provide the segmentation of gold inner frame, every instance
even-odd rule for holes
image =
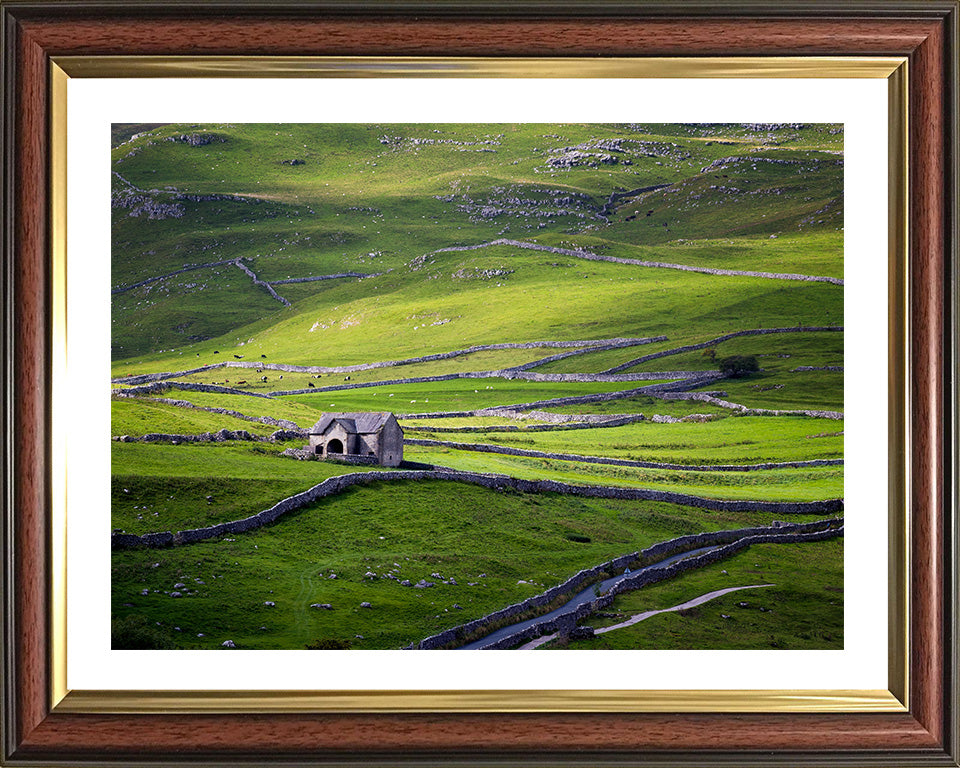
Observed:
[[[908,267],[907,58],[895,57],[548,58],[328,57],[243,57],[53,56],[49,80],[50,108],[50,215],[52,294],[52,424],[63,418],[67,348],[66,199],[67,90],[69,78],[325,77],[678,78],[867,78],[888,80],[888,104],[889,434],[888,690],[583,690],[395,691],[152,691],[68,690],[67,683],[66,483],[67,453],[58,429],[53,429],[52,468],[50,637],[51,707],[58,712],[82,713],[403,712],[807,712],[903,712],[908,710],[909,628],[909,512],[907,508],[909,438],[908,385],[906,376]]]

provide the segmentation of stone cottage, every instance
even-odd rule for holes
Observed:
[[[320,419],[309,431],[309,449],[320,458],[335,457],[362,457],[377,464],[394,467],[399,466],[403,458],[403,432],[394,415],[388,412],[354,412],[350,413],[324,413]]]

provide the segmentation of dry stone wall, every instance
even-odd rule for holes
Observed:
[[[183,382],[158,381],[140,386],[134,386],[124,390],[118,389],[112,390],[111,395],[125,397],[144,395],[161,394],[172,389],[178,389],[188,391],[211,392],[215,393],[243,395],[268,399],[272,399],[270,395],[251,391],[232,388],[218,385]]]
[[[310,394],[375,387],[469,379],[501,378],[511,380],[519,379],[532,381],[555,382],[578,382],[583,383],[644,381],[674,378],[687,380],[698,380],[704,378],[702,372],[677,371],[673,372],[647,372],[615,375],[574,373],[556,374],[545,374],[522,372],[515,368],[482,371],[462,372],[429,376],[413,377],[341,384],[292,390],[276,390],[268,393],[272,396]],[[711,377],[706,382],[711,382],[715,379]]]
[[[585,429],[612,427],[645,421],[646,417],[640,414],[606,416],[589,414],[557,414],[533,411],[533,412],[518,412],[511,418],[536,418],[553,422],[548,424],[536,424],[521,427],[514,425],[472,426],[445,427],[441,426],[405,426],[403,430],[415,432],[458,433],[528,432]]]
[[[844,420],[843,412],[824,410],[811,410],[807,409],[795,410],[780,410],[753,408],[721,399],[706,393],[688,393],[674,393],[664,396],[664,400],[694,400],[707,403],[719,407],[737,411],[740,415],[747,416],[802,416],[835,420]]]
[[[666,394],[711,384],[726,377],[714,372],[681,381],[650,385],[611,392],[556,398],[525,403],[489,407],[470,411],[446,411],[397,414],[397,418],[409,420],[418,419],[454,418],[480,416],[489,416],[509,418],[517,418],[517,414],[526,411],[533,411],[541,408],[611,401],[645,395],[667,399]]]
[[[305,430],[278,430],[267,436],[260,436],[252,434],[245,430],[234,430],[222,429],[214,433],[207,432],[196,434],[148,433],[142,436],[134,436],[126,435],[115,437],[115,441],[127,443],[136,442],[153,443],[157,442],[174,444],[189,443],[240,441],[276,442],[294,439],[302,439],[307,436]]]
[[[208,412],[228,416],[250,422],[260,423],[279,427],[284,430],[297,433],[305,437],[308,432],[293,421],[264,416],[258,417],[250,416],[234,410],[216,407],[200,406],[188,401],[166,398],[150,398],[149,402],[165,404],[188,409]],[[114,396],[121,397],[136,397],[133,395],[129,395],[121,391]]]
[[[227,363],[217,363],[215,364],[205,365],[177,372],[169,372],[123,376],[110,380],[113,384],[139,385],[162,381],[167,379],[190,375],[207,371],[214,370],[224,367]]]
[[[130,376],[114,379],[112,383],[138,384],[165,380],[223,367],[260,368],[289,372],[312,373],[347,373],[450,359],[479,352],[513,349],[560,348],[571,348],[584,347],[578,354],[632,346],[637,346],[667,340],[665,336],[646,338],[617,338],[602,340],[562,341],[545,341],[475,345],[468,348],[404,359],[343,366],[308,366],[262,362],[226,361],[183,371]],[[545,358],[535,362],[539,365],[549,360]],[[233,259],[222,263],[233,264]]]
[[[653,353],[628,361],[622,364],[603,371],[603,373],[610,374],[617,373],[639,364],[664,357],[702,349],[739,337],[787,333],[812,332],[843,332],[843,326],[824,326],[802,327],[801,326],[788,328],[756,329],[739,331],[717,337],[708,341]]]
[[[471,246],[457,246],[438,249],[432,253],[476,250],[483,248],[502,245],[554,253],[587,260],[619,263],[645,267],[662,268],[723,276],[743,276],[795,281],[814,282],[824,282],[840,286],[844,284],[843,279],[823,276],[815,276],[792,273],[780,273],[746,270],[731,270],[625,258],[599,255],[589,251],[559,248],[536,243],[502,238]]]
[[[483,474],[453,470],[427,470],[393,471],[387,470],[346,474],[326,480],[299,494],[286,498],[268,509],[246,518],[205,528],[170,533],[169,543],[182,544],[255,529],[275,521],[284,514],[312,503],[318,499],[339,493],[352,486],[377,482],[438,480],[469,483],[494,490],[514,490],[526,493],[558,493],[584,497],[656,501],[718,511],[743,512],[755,511],[786,515],[831,513],[843,510],[843,499],[806,502],[730,501],[698,497],[686,494],[648,489],[601,486],[577,486],[550,480],[525,480],[502,475]],[[121,549],[142,546],[156,546],[153,538],[120,533],[112,536],[112,548]]]
[[[165,279],[190,271],[235,263],[233,259],[194,265],[189,265],[173,272],[158,276],[147,278],[138,282],[124,286],[120,286],[112,289],[110,294],[115,295],[158,281]]]
[[[489,444],[465,443],[427,439],[405,438],[404,444],[433,447],[444,447],[462,450],[528,457],[642,468],[688,471],[737,472],[791,468],[805,468],[843,465],[844,459],[828,459],[788,462],[765,463],[746,465],[689,465],[630,460],[586,455],[554,453]]]
[[[711,373],[677,382],[650,385],[642,387],[603,393],[556,398],[526,403],[492,407],[474,411],[469,415],[489,415],[496,416],[508,411],[516,411],[531,410],[544,407],[551,407],[610,401],[644,395],[659,396],[663,393],[673,392],[707,385],[723,379],[722,375],[711,371]]]
[[[262,280],[238,258],[233,263],[246,274],[252,278],[254,284],[264,288],[273,298],[286,306],[291,306],[290,302],[278,294],[271,284]]]
[[[565,596],[572,596],[588,585],[639,562],[657,561],[678,553],[719,545],[719,549],[702,553],[666,566],[638,572],[634,577],[627,576],[612,587],[608,593],[561,616],[544,620],[482,647],[488,649],[508,648],[551,632],[570,632],[582,618],[613,602],[615,595],[666,579],[692,569],[723,559],[754,543],[814,541],[843,535],[842,519],[829,519],[803,524],[789,524],[705,533],[680,537],[654,545],[644,550],[627,554],[581,571],[562,583],[526,600],[425,639],[415,647],[422,650],[460,647],[479,635],[488,634],[511,620],[547,606]]]

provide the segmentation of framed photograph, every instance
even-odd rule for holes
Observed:
[[[957,2],[740,4],[646,4],[238,4],[2,2],[6,464],[3,597],[3,764],[315,764],[958,765],[956,415]]]

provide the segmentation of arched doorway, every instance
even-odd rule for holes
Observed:
[[[342,441],[338,439],[330,439],[327,444],[327,454],[344,454],[344,447]]]

